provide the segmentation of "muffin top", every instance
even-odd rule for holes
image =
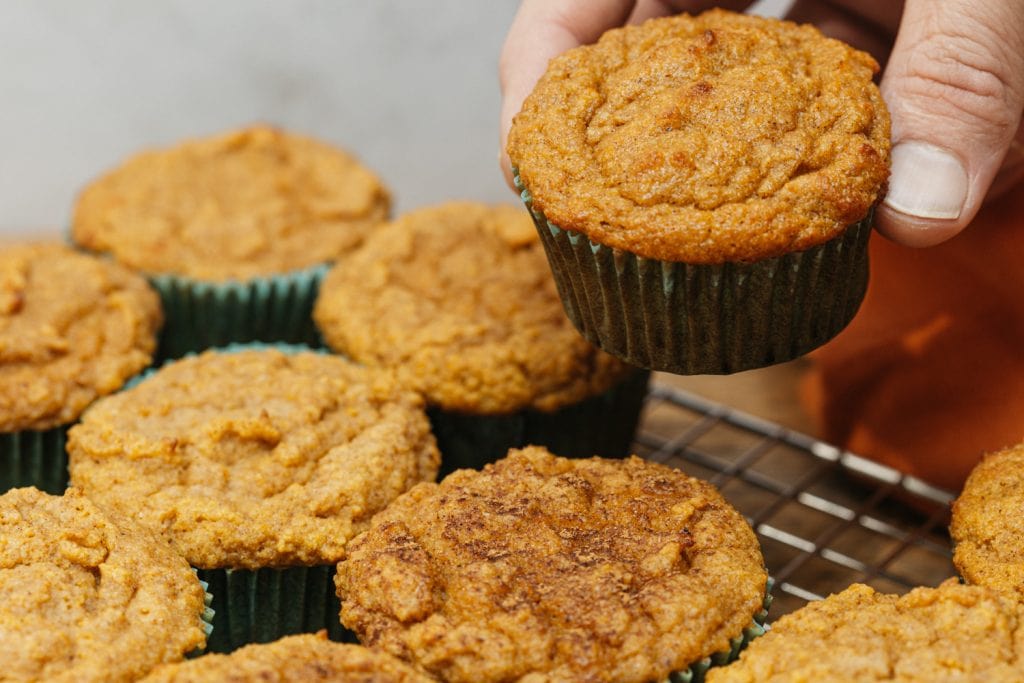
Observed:
[[[950,530],[955,544],[954,563],[967,582],[1014,593],[1024,603],[1024,443],[999,452],[986,455],[971,473],[958,499],[954,502]]]
[[[133,681],[160,663],[180,660],[185,654],[206,643],[203,626],[204,590],[185,560],[164,543],[134,523],[114,513],[100,510],[76,489],[69,489],[64,496],[51,496],[29,487],[0,494],[0,677],[3,681]]]
[[[707,675],[708,683],[856,682],[897,681],[904,683],[934,683],[941,680],[983,683],[1009,683],[1024,680],[1024,607],[998,593],[982,587],[960,585],[954,578],[935,588],[917,588],[902,597],[877,593],[868,586],[856,584],[839,594],[811,604],[772,623],[771,631],[752,642],[736,662],[724,668],[712,668]]]
[[[123,267],[58,245],[39,243],[0,247],[0,432],[46,429],[74,421],[95,398],[116,391],[127,379],[150,363],[162,317],[159,299],[142,278]]]
[[[162,666],[144,679],[145,683],[219,683],[226,681],[233,683],[273,681],[279,683],[303,683],[314,680],[341,683],[428,683],[432,680],[389,654],[357,645],[330,642],[323,631],[315,635],[309,634],[286,637],[272,643],[248,645],[228,655],[212,654],[181,663]]]
[[[592,241],[654,259],[704,264],[763,259],[819,245],[866,216],[888,180],[889,116],[872,78],[879,66],[869,55],[825,36],[811,26],[714,10],[696,16],[678,15],[606,32],[596,44],[572,49],[552,61],[512,124],[507,151],[536,208],[557,226],[585,233]]]
[[[362,248],[335,266],[322,285],[313,316],[329,346],[363,364],[395,368],[403,379],[424,393],[429,403],[449,410],[489,414],[511,413],[526,408],[551,411],[605,391],[633,369],[601,351],[582,338],[565,315],[538,236],[528,213],[521,208],[454,202],[410,212],[375,233]]]
[[[166,365],[135,387],[97,402],[68,434],[71,480],[102,506],[130,515],[170,540],[194,567],[206,569],[330,564],[342,558],[347,540],[367,527],[370,517],[417,482],[434,480],[440,458],[419,395],[401,388],[391,373],[354,366],[340,358],[309,352],[287,354],[273,348],[229,353],[209,352]]]
[[[353,540],[336,576],[344,624],[358,633],[362,643],[389,651],[450,682],[526,681],[536,682],[575,681],[638,683],[661,680],[712,653],[729,648],[729,638],[739,635],[761,609],[767,578],[756,538],[742,517],[709,485],[668,467],[633,457],[625,461],[561,459],[538,447],[528,447],[480,471],[458,470],[439,484],[418,485],[374,518],[370,530]]]
[[[87,186],[80,195],[73,217],[72,236],[77,243],[96,252],[108,252],[121,262],[149,274],[168,273],[209,281],[242,280],[291,271],[330,261],[358,245],[374,226],[388,217],[390,199],[377,177],[346,152],[318,141],[265,126],[256,126],[208,138],[186,141],[172,148],[142,152]]]

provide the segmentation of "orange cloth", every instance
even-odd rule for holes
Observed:
[[[942,246],[919,250],[900,247],[875,234],[870,244],[871,278],[865,302],[851,325],[832,342],[813,354],[814,366],[801,385],[801,398],[826,440],[956,492],[982,453],[1024,441],[1024,184],[985,208],[968,229]]]

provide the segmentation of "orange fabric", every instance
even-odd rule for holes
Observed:
[[[841,335],[813,355],[815,363],[801,386],[802,402],[817,422],[824,439],[956,492],[982,453],[1024,441],[1024,188],[1023,184],[983,210],[967,230],[947,243],[923,251],[900,247],[875,234],[870,244],[871,278],[866,299],[856,318]]]

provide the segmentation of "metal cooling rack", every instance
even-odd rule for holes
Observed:
[[[813,438],[681,390],[653,383],[635,445],[638,455],[676,467],[716,485],[726,498],[745,515],[759,537],[767,567],[776,582],[772,619],[859,581],[886,593],[902,593],[918,585],[934,586],[954,574],[948,531],[950,493]]]

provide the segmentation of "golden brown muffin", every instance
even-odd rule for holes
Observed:
[[[358,367],[339,358],[310,352],[287,354],[277,349],[209,352],[167,365],[133,388],[96,403],[69,433],[68,448],[72,480],[100,505],[130,515],[167,538],[195,566],[203,569],[276,567],[332,564],[342,558],[347,540],[367,527],[371,516],[416,483],[433,480],[440,460],[419,395],[402,388],[390,373]]]
[[[307,681],[330,681],[338,683],[429,683],[433,680],[388,654],[357,645],[332,642],[321,632],[316,635],[290,636],[268,644],[249,645],[229,655],[210,654],[187,662],[162,666],[144,679],[145,683],[243,683],[248,682],[303,683]]]
[[[77,489],[69,489],[64,496],[50,496],[32,488],[21,488],[0,496],[0,681],[132,681],[162,662],[176,661],[206,642],[203,626],[204,590],[184,559],[138,525],[114,513],[101,511]]]
[[[754,641],[731,666],[708,671],[707,683],[834,683],[884,681],[907,683],[935,683],[953,681],[968,683],[1018,683],[1024,679],[1024,608],[994,591],[980,587],[959,585],[954,578],[935,588],[917,588],[902,597],[877,593],[868,586],[856,584],[839,594],[811,604],[774,622],[768,634]]]
[[[532,199],[532,206],[561,228],[582,232],[594,242],[652,259],[700,264],[755,261],[823,244],[866,216],[883,191],[888,174],[889,118],[873,78],[879,67],[872,58],[805,25],[715,10],[694,17],[684,14],[606,32],[596,44],[573,49],[554,59],[514,120],[507,151]]]
[[[121,266],[82,254],[57,244],[23,244],[0,247],[0,432],[46,429],[74,421],[92,400],[119,389],[125,380],[150,363],[162,317],[158,298],[143,279]]]
[[[348,558],[339,564],[336,579],[344,622],[365,644],[381,648],[410,661],[446,681],[500,681],[648,683],[729,647],[730,638],[739,635],[761,609],[767,579],[756,537],[740,515],[709,485],[668,467],[634,457],[624,461],[599,459],[573,460],[557,457],[540,448],[525,448],[480,471],[459,470],[439,484],[418,485],[374,518],[370,530],[350,542]]]
[[[954,502],[950,530],[955,544],[954,563],[967,582],[1009,592],[1024,603],[1024,443],[995,453],[987,454],[971,473],[958,499]]]
[[[376,176],[343,151],[313,139],[265,126],[256,126],[212,137],[187,141],[170,148],[140,153],[88,186],[80,196],[73,216],[72,237],[78,244],[97,252],[109,252],[119,261],[149,274],[171,273],[208,281],[242,280],[296,270],[332,260],[358,245],[372,228],[388,216],[390,198]]]
[[[525,409],[551,411],[604,392],[634,369],[600,351],[580,336],[564,314],[539,240],[528,213],[518,208],[463,202],[452,202],[408,213],[377,232],[359,250],[332,270],[322,285],[313,316],[329,346],[363,364],[396,368],[402,377],[425,394],[429,403],[448,410],[482,414],[503,414]]]

